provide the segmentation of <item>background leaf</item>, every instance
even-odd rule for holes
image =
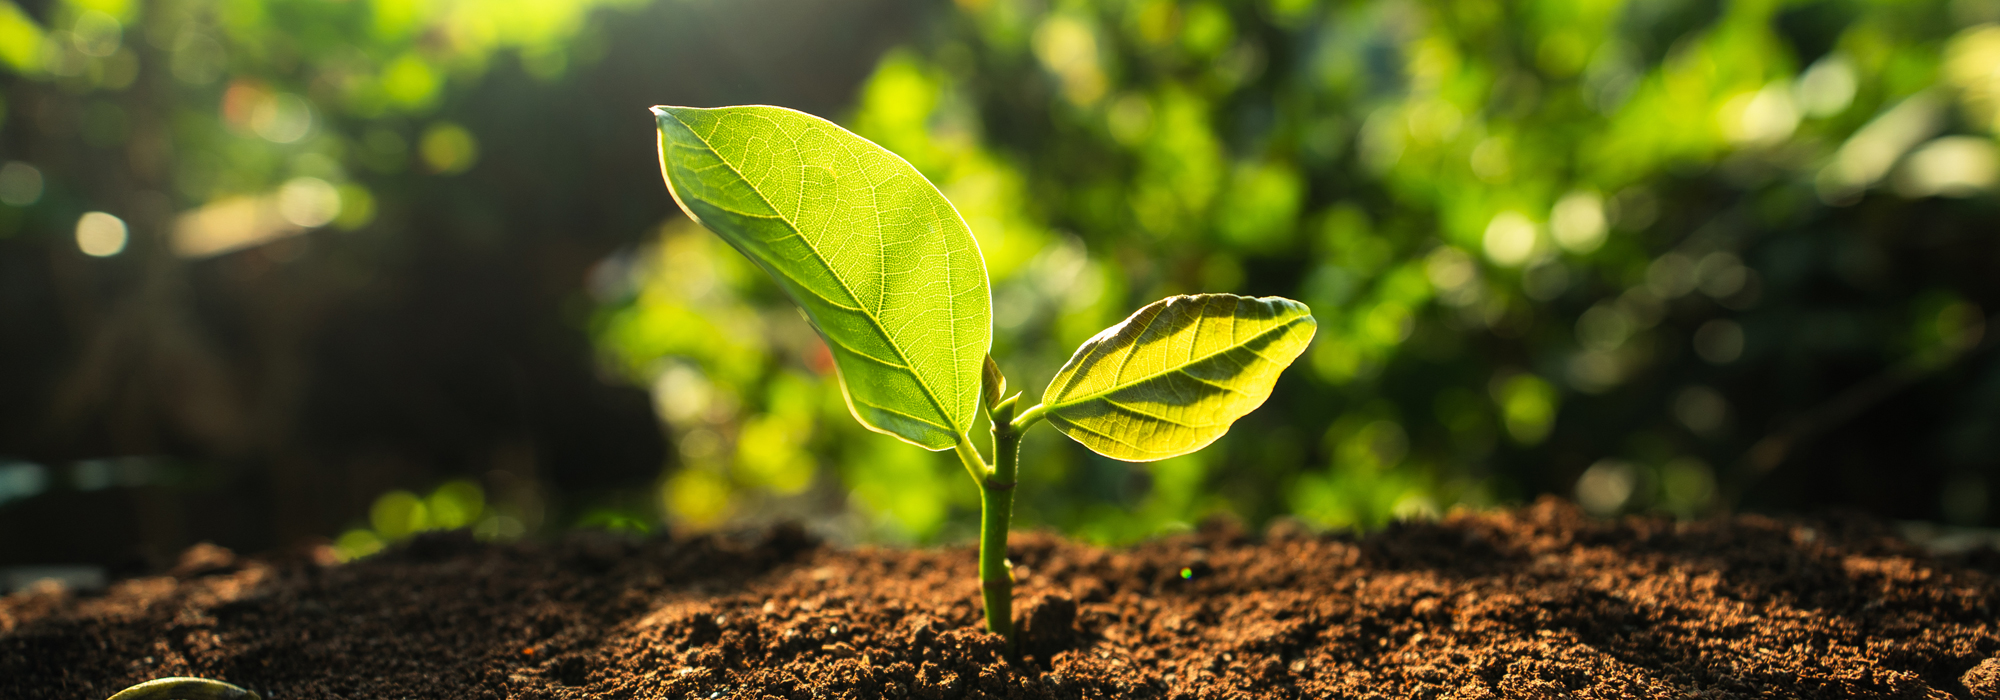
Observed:
[[[1052,425],[1103,456],[1129,461],[1152,461],[1195,452],[1221,437],[1234,421],[1263,404],[1279,374],[1303,351],[1315,332],[1316,322],[1304,304],[1280,297],[1250,298],[1225,293],[1170,297],[1147,306],[1086,342],[1053,379],[1043,398]]]
[[[764,105],[710,109],[657,107],[663,174],[681,208],[767,270],[812,319],[835,357],[850,410],[863,425],[934,450],[949,448],[968,430],[976,411],[984,359],[991,346],[991,307],[985,265],[968,227],[944,196],[902,158],[828,121],[791,110]]]

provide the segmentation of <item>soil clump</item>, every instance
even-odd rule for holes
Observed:
[[[1315,535],[1285,524],[1255,536],[1223,524],[1125,549],[1101,549],[1031,532],[1013,537],[1023,655],[1010,659],[998,637],[982,632],[972,549],[825,548],[787,527],[748,540],[713,536],[640,540],[588,533],[545,544],[485,545],[458,533],[428,535],[362,562],[324,566],[305,557],[239,558],[220,548],[196,547],[170,575],[121,581],[100,595],[45,589],[0,598],[0,697],[22,700],[104,698],[132,682],[189,674],[234,682],[273,700],[447,698],[492,700],[926,698],[1907,698],[1996,697],[2000,557],[1987,550],[1939,558],[1899,538],[1883,523],[1862,518],[1776,519],[1753,516],[1689,523],[1651,518],[1595,520],[1554,499],[1525,508],[1399,525],[1367,536]]]

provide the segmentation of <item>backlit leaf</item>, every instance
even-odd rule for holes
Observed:
[[[863,425],[934,450],[950,448],[968,431],[978,407],[984,361],[991,344],[991,309],[985,262],[965,222],[939,191],[902,158],[828,121],[789,109],[766,106],[710,108],[657,107],[662,168],[671,192],[684,211],[763,267],[808,314],[833,353],[850,410]]]
[[[1194,452],[1217,440],[1236,420],[1265,402],[1278,375],[1302,352],[1315,333],[1316,323],[1305,304],[1277,297],[1252,298],[1226,294],[1175,296],[1146,306],[1121,323],[1086,341],[1053,379],[1043,398],[1048,420],[1059,430],[1104,456],[1127,461],[1152,461]]]

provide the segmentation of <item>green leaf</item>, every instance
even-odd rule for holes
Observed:
[[[966,223],[940,192],[902,158],[824,119],[780,107],[743,106],[712,109],[655,106],[664,179],[681,209],[766,269],[805,311],[831,348],[849,407],[862,425],[933,450],[949,449],[967,433],[978,410],[983,364],[991,344],[991,306],[985,263]]]
[[[1205,447],[1225,433],[1233,422],[1265,402],[1278,375],[1305,349],[1317,326],[1305,304],[1277,297],[1253,298],[1222,294],[1170,297],[1149,305],[1084,343],[1053,379],[1043,398],[1047,420],[1062,432],[1100,454],[1125,461],[1151,461],[1190,453]]]

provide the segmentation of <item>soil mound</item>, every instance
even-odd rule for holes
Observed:
[[[1778,520],[1752,516],[1698,523],[1639,518],[1598,522],[1552,499],[1518,511],[1459,515],[1355,538],[1280,526],[1254,537],[1224,525],[1127,549],[1099,549],[1033,533],[1014,537],[1024,655],[1010,661],[997,637],[981,632],[972,550],[827,549],[786,528],[749,542],[716,537],[640,540],[581,534],[553,544],[479,545],[460,535],[427,536],[378,557],[337,567],[290,560],[242,559],[204,548],[174,575],[121,581],[101,596],[42,590],[0,598],[0,697],[25,700],[97,698],[154,676],[195,675],[229,680],[276,700],[319,698],[643,699],[992,698],[1992,698],[2000,567],[1991,552],[1934,558],[1868,519]]]

